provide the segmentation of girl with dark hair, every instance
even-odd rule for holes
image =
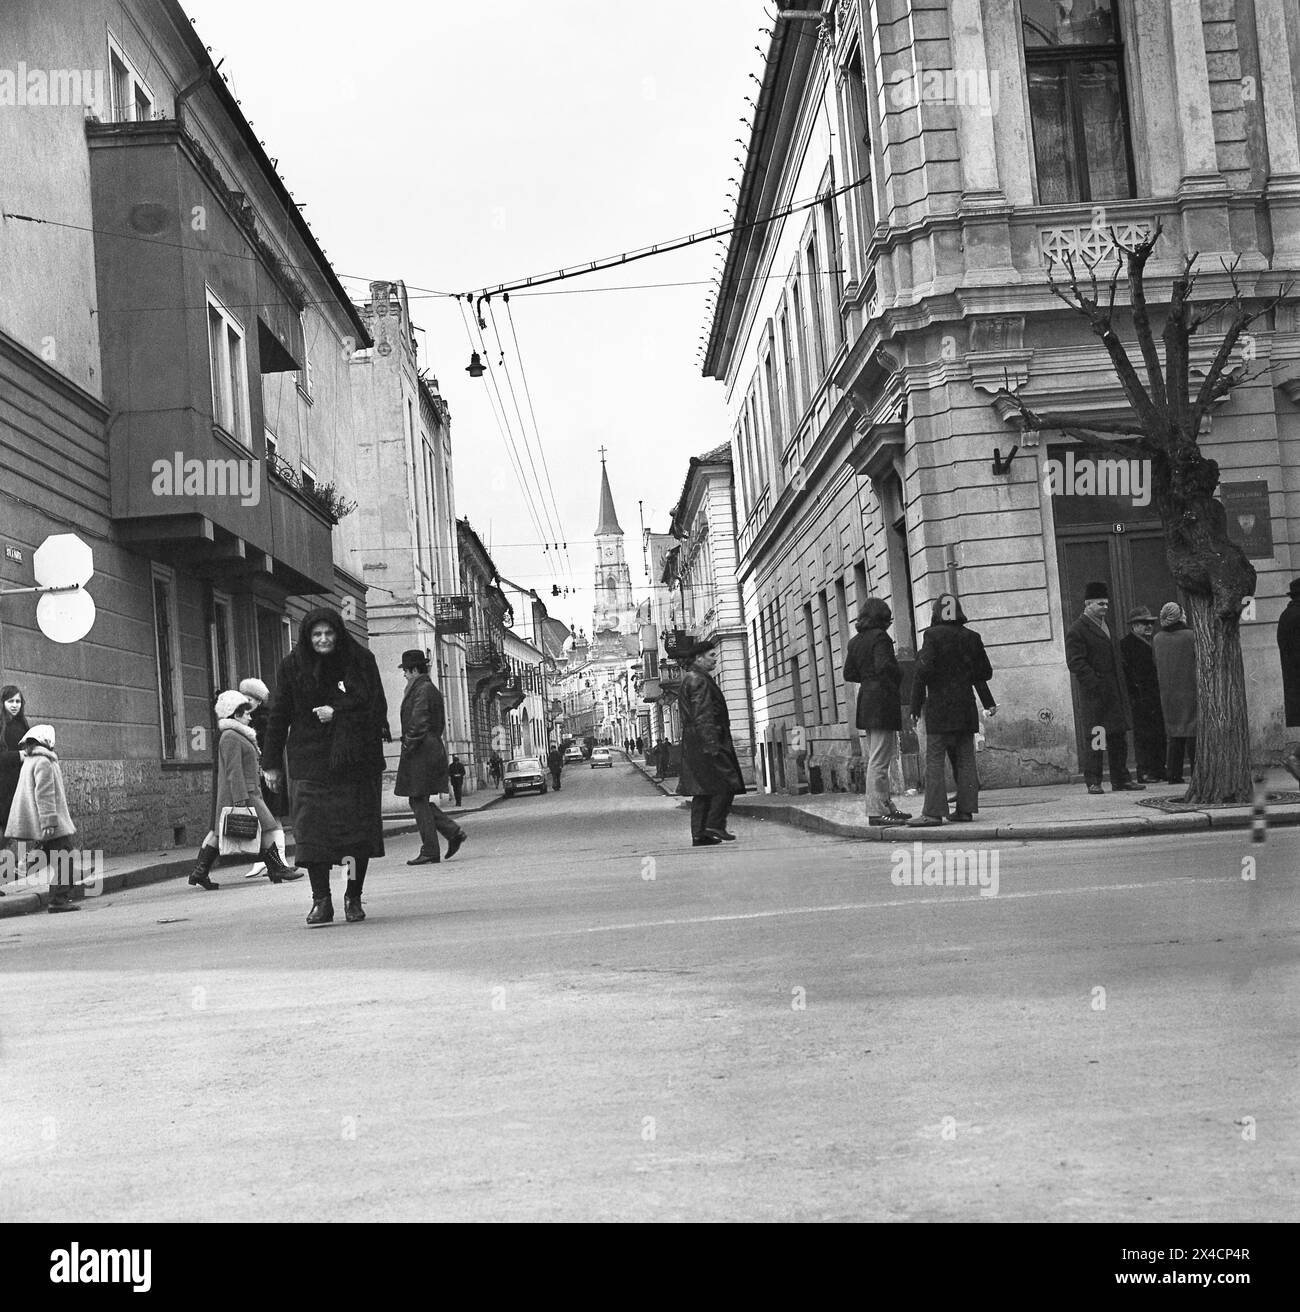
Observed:
[[[856,707],[856,725],[864,734],[864,756],[868,824],[882,826],[902,824],[912,817],[895,806],[890,789],[890,773],[902,724],[900,693],[902,676],[888,628],[892,621],[892,610],[882,598],[868,597],[863,601],[856,623],[857,633],[848,646],[842,678],[859,685]]]
[[[360,898],[370,858],[384,855],[382,820],[383,742],[388,736],[386,701],[375,657],[348,634],[338,611],[325,607],[309,613],[301,623],[297,645],[281,664],[276,681],[277,693],[268,718],[262,764],[269,787],[280,789],[287,759],[297,864],[308,870],[314,901],[306,922],[313,926],[332,923],[334,913],[330,889],[330,867],[344,863],[349,871],[344,900],[345,917],[350,922],[364,920]]]
[[[17,787],[23,760],[19,745],[30,726],[25,715],[25,699],[20,689],[14,685],[6,685],[0,691],[0,837],[5,837],[5,826]],[[0,848],[10,846],[10,840],[6,837]]]

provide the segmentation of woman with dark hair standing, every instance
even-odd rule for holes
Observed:
[[[730,730],[729,713],[724,695],[711,675],[718,661],[713,641],[691,641],[676,653],[686,669],[678,699],[682,720],[682,757],[677,794],[692,797],[691,826],[693,845],[712,845],[736,839],[725,827],[733,796],[746,791]]]
[[[383,741],[388,737],[387,706],[375,657],[348,634],[341,616],[334,609],[322,608],[310,612],[300,624],[298,643],[280,667],[267,727],[262,764],[268,786],[278,790],[283,782],[286,757],[290,782],[290,802],[296,841],[295,862],[308,870],[314,901],[306,922],[313,926],[332,923],[334,911],[330,890],[330,867],[341,863],[349,867],[343,907],[348,922],[364,920],[360,898],[370,858],[384,855],[382,820]]]
[[[11,842],[5,835],[5,825],[17,787],[22,768],[23,754],[18,747],[30,727],[25,714],[25,699],[18,686],[6,685],[0,691],[0,840],[0,851]]]
[[[890,772],[897,749],[897,737],[903,723],[900,693],[902,674],[895,655],[894,644],[887,630],[892,621],[892,612],[885,600],[870,596],[864,600],[856,620],[857,634],[849,644],[843,671],[844,680],[860,684],[856,707],[856,725],[865,735],[866,810],[869,824],[877,826],[902,824],[911,818],[910,813],[902,812],[893,802],[890,790]]]

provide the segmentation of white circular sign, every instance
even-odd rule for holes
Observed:
[[[38,602],[36,616],[38,625],[45,636],[54,642],[66,644],[75,642],[86,636],[94,624],[96,613],[94,601],[89,592],[79,591],[64,593],[48,593],[41,596]]]
[[[33,555],[34,576],[37,584],[44,587],[84,586],[88,584],[94,572],[92,549],[74,534],[60,534],[47,537]]]

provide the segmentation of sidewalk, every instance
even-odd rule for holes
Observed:
[[[1107,782],[1103,796],[1089,795],[1082,783],[985,790],[980,794],[980,809],[973,822],[944,824],[941,828],[875,827],[867,825],[864,798],[857,793],[829,793],[801,795],[749,793],[735,800],[733,814],[778,821],[817,832],[894,844],[916,841],[972,842],[1002,840],[1069,840],[1193,832],[1214,829],[1248,829],[1252,822],[1252,806],[1218,807],[1167,812],[1149,802],[1177,800],[1185,793],[1185,785],[1149,784],[1145,792],[1112,794]],[[1279,767],[1264,771],[1266,793],[1284,795],[1285,799],[1267,803],[1268,827],[1300,825],[1300,801],[1293,778]],[[652,769],[636,759],[628,758],[646,779],[667,794],[675,796],[676,778],[655,782]],[[922,797],[897,795],[894,804],[914,817],[921,813]]]
[[[158,850],[104,857],[101,896],[188,876],[194,866],[197,844],[192,848]],[[33,890],[10,885],[0,889],[0,920],[45,909],[49,900],[49,888]],[[403,800],[385,796],[383,822],[385,840],[416,831],[415,819]],[[504,794],[489,786],[464,797],[464,806],[444,808],[452,818],[457,819],[485,810],[501,800]],[[256,857],[225,858],[212,869],[216,882],[242,880],[245,872],[256,863]],[[286,828],[285,855],[292,858],[295,848],[291,828]],[[73,901],[82,901],[85,895],[81,887],[73,889]]]

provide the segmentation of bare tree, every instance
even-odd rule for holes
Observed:
[[[1198,697],[1198,735],[1196,759],[1186,800],[1202,803],[1246,801],[1251,797],[1249,737],[1239,626],[1245,599],[1254,593],[1257,573],[1239,546],[1228,538],[1226,512],[1214,496],[1220,468],[1198,446],[1203,423],[1211,408],[1238,387],[1269,370],[1248,371],[1256,343],[1247,330],[1291,292],[1289,283],[1274,297],[1247,309],[1237,277],[1237,261],[1223,266],[1233,292],[1219,301],[1194,305],[1196,252],[1188,256],[1173,283],[1162,335],[1165,358],[1161,361],[1144,288],[1145,267],[1163,231],[1158,222],[1151,234],[1129,247],[1110,229],[1115,264],[1103,291],[1095,274],[1100,260],[1085,261],[1088,286],[1082,285],[1073,260],[1067,257],[1068,291],[1051,276],[1053,294],[1084,318],[1105,346],[1134,418],[1130,420],[1102,420],[1077,412],[1036,413],[1007,387],[999,394],[1013,402],[1027,428],[1060,430],[1094,451],[1151,461],[1151,486],[1166,534],[1167,563],[1183,595],[1195,641]],[[1190,340],[1207,321],[1226,312],[1227,329],[1204,377],[1196,387],[1190,371]],[[1146,382],[1115,330],[1115,300],[1119,278],[1126,265],[1133,325]]]

